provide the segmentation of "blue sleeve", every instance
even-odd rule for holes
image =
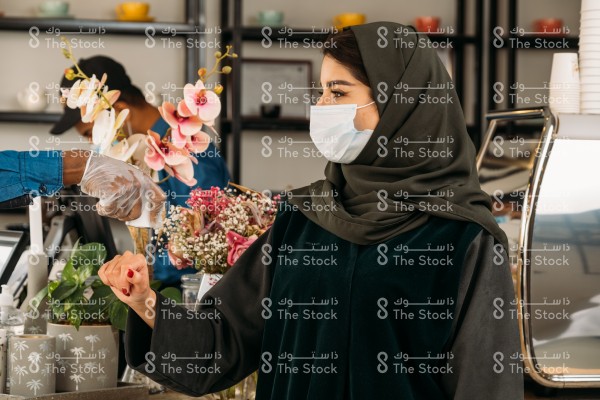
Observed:
[[[28,196],[35,197],[39,195],[44,196],[48,196],[60,190],[63,186],[62,175],[62,152],[55,150],[51,151],[20,152],[14,151],[0,151],[0,202],[5,202],[14,199]]]

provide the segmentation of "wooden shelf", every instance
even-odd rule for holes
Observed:
[[[196,31],[196,26],[192,24],[169,22],[138,22],[107,20],[51,18],[17,17],[0,17],[0,30],[9,31],[28,31],[33,27],[37,27],[40,32],[58,28],[62,32],[59,34],[78,34],[83,33],[87,34],[96,29],[96,34],[100,33],[99,29],[102,29],[104,34],[146,35],[149,28],[153,28],[153,35],[162,36],[201,35],[203,31]]]
[[[62,114],[60,113],[36,112],[8,111],[0,111],[0,122],[27,123],[45,123],[52,124],[57,122],[60,118]]]

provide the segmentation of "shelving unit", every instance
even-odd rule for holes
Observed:
[[[278,120],[263,118],[241,118],[241,65],[243,57],[243,42],[258,42],[264,39],[263,27],[242,26],[242,0],[222,0],[221,7],[222,42],[233,45],[240,58],[233,60],[233,69],[227,90],[223,94],[223,115],[229,117],[221,124],[222,150],[227,158],[231,158],[231,174],[234,181],[240,180],[241,139],[242,131],[254,129],[259,130],[308,132],[309,120]],[[483,0],[475,0],[474,34],[466,35],[466,0],[456,0],[456,35],[430,35],[430,39],[434,42],[450,40],[452,44],[454,69],[453,76],[461,103],[466,89],[465,77],[473,79],[475,86],[474,95],[477,100],[481,98],[483,91],[482,77],[483,73],[482,55],[483,43]],[[312,28],[293,27],[293,32],[303,32],[290,36],[273,28],[269,34],[269,38],[274,41],[285,37],[288,42],[301,42],[306,39],[324,40],[327,35],[312,35]],[[468,131],[476,146],[478,147],[482,130],[483,102],[475,100],[474,122],[468,126]],[[475,75],[465,70],[465,50],[467,46],[473,46],[475,50]],[[232,138],[231,149],[228,148],[227,141],[228,136]]]
[[[145,36],[149,34],[157,37],[172,36],[182,37],[185,41],[189,38],[196,38],[205,31],[204,7],[201,0],[185,0],[185,23],[157,22],[133,22],[85,19],[35,18],[0,17],[0,31],[29,32],[33,26],[42,31],[54,28],[67,35],[71,32],[89,31],[91,29],[102,29],[103,34],[116,35],[130,35]],[[25,123],[53,123],[59,120],[60,113],[38,112],[0,111],[0,122]],[[185,46],[185,75],[186,81],[191,82],[196,80],[198,67],[204,64],[205,54],[196,46]]]
[[[570,36],[557,36],[545,34],[523,35],[510,34],[502,36],[502,43],[500,47],[496,35],[490,35],[488,73],[490,88],[492,95],[488,96],[488,111],[507,108],[517,108],[517,104],[512,101],[517,93],[515,88],[510,88],[511,83],[517,82],[517,74],[518,54],[523,51],[578,51],[578,37]],[[496,0],[490,0],[490,11],[488,15],[488,22],[490,29],[500,26],[498,15],[507,14],[507,26],[502,28],[502,32],[509,32],[517,26],[518,16],[518,0],[508,0],[503,10],[502,1]],[[502,81],[509,83],[508,104],[497,104],[494,100],[492,84]],[[502,79],[498,70],[498,58],[501,51],[507,51],[506,64],[506,79]],[[546,47],[535,46],[539,41],[545,41]]]

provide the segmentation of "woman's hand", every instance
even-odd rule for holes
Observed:
[[[128,251],[122,255],[118,255],[103,265],[99,270],[98,274],[103,283],[110,287],[118,298],[133,309],[145,320],[148,313],[144,312],[150,307],[154,308],[156,301],[156,295],[149,286],[149,279],[148,268],[145,257],[140,254],[136,255]],[[153,300],[148,301],[149,298]]]

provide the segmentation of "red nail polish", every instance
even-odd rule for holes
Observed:
[[[129,296],[128,291],[127,290],[123,288],[122,290],[123,294]]]
[[[130,279],[131,278],[135,275],[134,274],[133,270],[129,269],[127,273],[127,275]]]

